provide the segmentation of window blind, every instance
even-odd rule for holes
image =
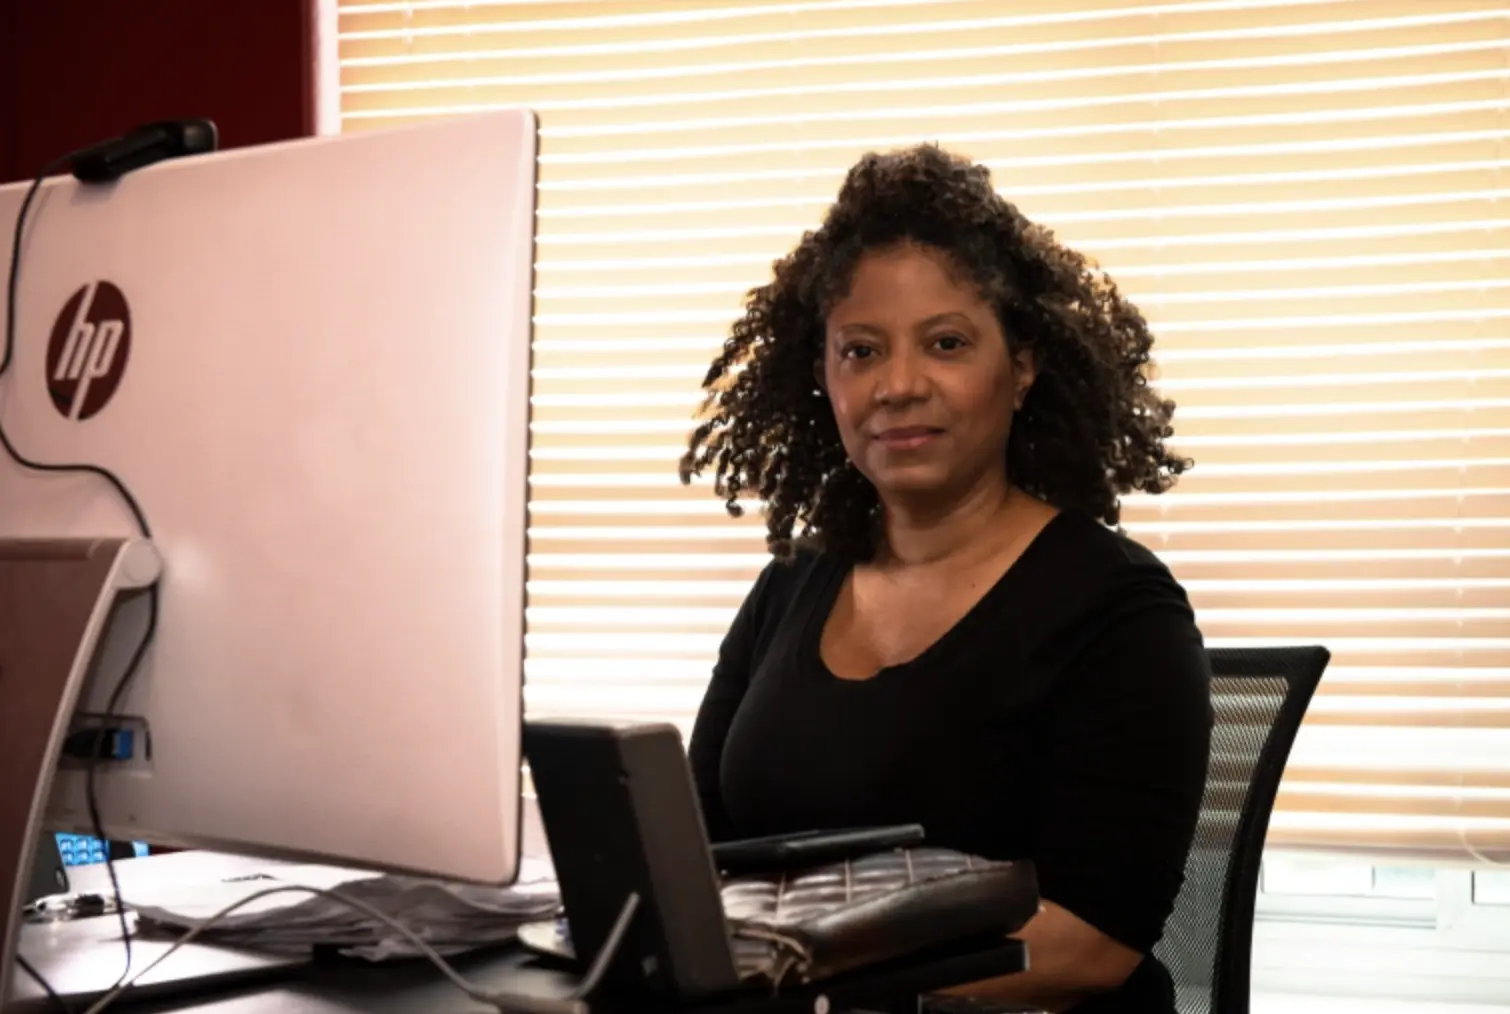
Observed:
[[[338,2],[341,128],[368,129],[513,105],[537,109],[542,121],[526,687],[530,713],[665,718],[689,726],[723,632],[765,558],[759,516],[728,520],[707,486],[680,487],[675,466],[700,399],[699,380],[748,290],[821,214],[860,153],[931,140],[992,165],[1000,191],[1108,269],[1152,321],[1161,387],[1178,402],[1176,446],[1198,464],[1166,497],[1129,496],[1124,521],[1189,587],[1211,644],[1326,643],[1335,656],[1288,767],[1270,844],[1454,860],[1510,860],[1510,103],[1510,14],[1500,0],[959,0]]]

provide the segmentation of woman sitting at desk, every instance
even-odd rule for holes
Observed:
[[[1202,795],[1211,726],[1208,660],[1184,591],[1150,552],[1114,531],[1121,492],[1163,492],[1188,465],[1165,448],[1173,405],[1156,397],[1144,378],[1152,340],[1142,317],[1101,274],[993,192],[988,171],[928,146],[864,159],[852,169],[824,223],[775,266],[775,279],[755,291],[706,379],[710,412],[681,464],[684,481],[711,468],[731,514],[746,494],[764,499],[773,563],[763,571],[725,638],[688,750],[713,840],[839,827],[920,823],[933,843],[992,858],[1035,860],[1044,906],[1024,930],[1032,969],[954,992],[1064,1012],[1173,1010],[1169,974],[1150,955],[1178,893]]]

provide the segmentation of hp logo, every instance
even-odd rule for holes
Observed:
[[[57,410],[70,420],[81,421],[93,417],[110,401],[119,386],[129,357],[131,338],[129,310],[123,294],[114,284],[102,280],[89,283],[74,294],[61,311],[52,330],[46,362],[48,391]]]

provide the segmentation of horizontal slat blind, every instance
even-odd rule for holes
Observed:
[[[1199,463],[1166,498],[1129,497],[1125,520],[1188,584],[1212,644],[1325,642],[1336,658],[1297,745],[1271,835],[1275,843],[1404,853],[1429,858],[1510,858],[1510,132],[1510,14],[1500,0],[901,0],[342,3],[340,49],[343,129],[366,129],[505,106],[531,106],[542,118],[527,691],[533,714],[668,717],[686,725],[699,701],[719,639],[764,559],[759,518],[728,520],[706,486],[682,489],[674,469],[700,395],[697,384],[748,290],[820,215],[859,154],[929,139],[991,164],[1002,193],[1102,262],[1155,324],[1161,387],[1179,402],[1177,445]]]

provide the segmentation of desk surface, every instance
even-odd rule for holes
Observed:
[[[425,961],[372,964],[361,960],[333,958],[268,968],[255,978],[193,986],[181,984],[170,993],[121,999],[115,1009],[143,1014],[472,1014],[492,1009],[466,996]],[[813,1011],[819,994],[833,998],[825,1009],[865,1008],[875,1010],[908,1010],[917,995],[958,983],[1018,972],[1026,967],[1025,947],[1017,941],[993,941],[958,948],[784,992],[778,999],[760,991],[732,996],[691,1007],[668,1004],[662,1009],[687,1014],[778,1014]],[[453,963],[461,974],[480,988],[537,998],[565,998],[576,985],[576,975],[536,965],[534,958],[515,947],[457,959]],[[592,1014],[653,1014],[658,1006],[644,998],[622,999],[594,999]],[[113,976],[120,970],[121,944],[102,931],[93,953]],[[164,963],[182,962],[179,973],[192,973],[210,947],[197,954],[186,949]],[[17,1011],[48,1011],[44,1001],[33,994]]]
[[[282,980],[122,1004],[120,1010],[148,1014],[453,1014],[475,1014],[493,1009],[468,998],[426,963],[412,962],[384,965],[338,960],[306,964]],[[660,1007],[647,998],[598,998],[591,1003],[592,1014],[653,1014],[658,1010],[683,1014],[783,1014],[833,1009],[912,1010],[917,996],[959,982],[1013,973],[1026,967],[1024,946],[1014,940],[867,971],[821,984],[783,992],[780,998],[761,992],[736,995],[690,1007],[670,1004]],[[515,949],[457,961],[458,970],[479,987],[537,998],[564,998],[577,983],[574,975],[531,966],[532,958]],[[830,998],[826,1006],[814,1003],[819,995]]]
[[[121,1012],[201,1014],[439,1014],[474,1014],[492,1009],[470,999],[425,962],[412,961],[378,965],[357,961],[311,962],[285,969],[271,979],[262,978],[212,988],[189,990],[119,1002]],[[476,985],[539,997],[565,997],[574,986],[573,976],[519,967],[528,959],[521,953],[510,951],[499,954],[455,961],[458,970]]]
[[[375,964],[353,959],[287,960],[191,944],[165,961],[159,971],[176,981],[171,992],[123,997],[112,1010],[157,1014],[472,1014],[493,1009],[467,997],[425,961]],[[832,1008],[906,1009],[909,998],[950,985],[1021,971],[1027,966],[1025,948],[1019,942],[995,940],[959,947],[784,993],[778,1000],[765,993],[743,994],[692,1008],[668,1005],[665,1009],[723,1014],[775,1014],[779,1011],[813,1011],[817,995],[830,995]],[[72,966],[75,977],[105,988],[120,974],[123,956],[117,920],[112,915],[51,926],[24,926],[21,950],[47,973]],[[545,967],[515,947],[455,959],[459,972],[481,988],[539,998],[564,998],[576,985],[575,975]],[[161,881],[193,883],[270,868],[269,861],[198,853],[185,853],[116,863],[123,884]],[[593,1014],[651,1014],[657,1007],[643,998],[618,1002],[593,1000]],[[18,969],[19,1011],[49,1011],[40,991]],[[75,891],[109,892],[103,868],[75,868]],[[141,968],[168,945],[138,939],[134,967]],[[544,841],[528,833],[526,854],[540,854]],[[220,977],[202,985],[190,982],[203,969]],[[64,986],[70,993],[92,992]]]

